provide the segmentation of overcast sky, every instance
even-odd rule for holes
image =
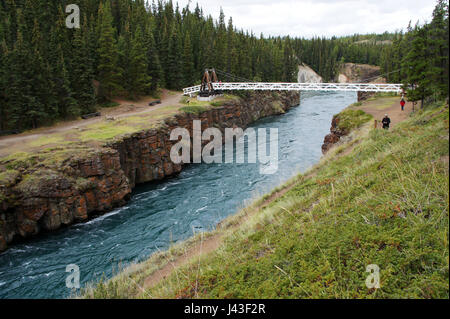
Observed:
[[[191,1],[190,9],[194,9],[197,1],[206,14],[211,14],[215,20],[219,17],[220,7],[223,7],[227,22],[230,15],[233,19],[234,24],[238,29],[251,30],[258,36],[261,32],[265,35],[290,35],[294,37],[333,36],[373,33],[382,33],[386,31],[394,31],[406,28],[410,19],[415,23],[418,19],[422,22],[431,20],[432,12],[436,3],[436,0],[191,0],[172,0],[179,3],[180,7],[184,7]]]

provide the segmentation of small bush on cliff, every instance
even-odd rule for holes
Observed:
[[[0,172],[0,185],[2,185],[8,187],[14,184],[20,174],[17,170],[7,170],[3,172]]]
[[[37,163],[37,157],[30,153],[24,152],[18,152],[6,157],[5,157],[0,160],[0,164],[3,164],[6,168],[11,170],[21,168],[27,168]]]
[[[280,114],[285,113],[284,108],[283,110],[282,103],[279,101],[273,101],[272,103],[272,107],[275,112],[280,113]]]
[[[207,108],[203,106],[193,105],[195,106],[190,106],[182,107],[180,110],[186,113],[191,114],[200,114],[208,110],[207,109]]]
[[[224,105],[225,101],[214,101],[216,102],[211,102],[211,106],[215,107],[219,107],[223,105]]]
[[[94,189],[98,186],[95,183],[90,180],[85,178],[80,177],[76,179],[75,186],[78,191],[82,193],[92,189]]]

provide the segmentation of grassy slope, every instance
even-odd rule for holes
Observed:
[[[358,128],[373,118],[372,116],[368,114],[361,110],[346,109],[333,117],[338,120],[337,129],[345,134],[347,134],[354,129]]]
[[[223,245],[212,253],[195,258],[192,262],[178,269],[154,287],[143,289],[146,276],[181,254],[189,243],[174,246],[169,252],[157,254],[143,264],[135,265],[106,283],[102,283],[93,290],[85,291],[85,297],[103,298],[107,297],[206,298],[449,298],[448,214],[449,208],[448,176],[449,134],[449,108],[435,106],[417,113],[391,131],[373,130],[367,123],[351,142],[334,149],[306,174],[297,176],[286,185],[274,191],[286,190],[263,208],[261,204],[272,195],[267,195],[225,222],[215,233],[222,233]],[[381,288],[377,290],[365,288],[366,268],[370,263],[380,266]],[[198,236],[189,242],[198,242],[204,238]]]

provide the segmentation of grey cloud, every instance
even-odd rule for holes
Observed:
[[[350,35],[356,33],[381,33],[385,31],[394,31],[405,28],[410,20],[414,23],[418,20],[422,22],[431,20],[431,14],[436,2],[432,0],[345,0],[339,1],[333,0],[199,0],[197,1],[206,14],[210,14],[217,19],[219,15],[220,6],[222,7],[227,18],[232,16],[235,26],[241,29],[252,31],[256,34],[264,33],[266,35],[288,35],[301,37],[343,35]],[[189,0],[177,0],[181,7],[185,6]],[[191,8],[195,7],[196,1],[191,1]]]

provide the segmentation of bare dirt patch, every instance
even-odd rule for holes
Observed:
[[[161,104],[154,106],[148,106],[149,102],[156,100],[152,97],[145,97],[138,101],[130,101],[121,99],[115,100],[119,105],[115,107],[101,109],[102,116],[84,120],[78,120],[61,122],[50,127],[44,127],[26,132],[18,135],[6,136],[0,137],[0,157],[6,156],[18,152],[35,152],[59,143],[52,143],[53,140],[59,140],[68,143],[80,141],[79,137],[79,133],[85,131],[89,126],[103,122],[108,118],[112,118],[116,120],[130,117],[143,117],[151,114],[151,120],[158,121],[162,117],[170,114],[168,108],[173,106],[175,112],[177,108],[184,106],[180,102],[182,92],[171,92],[164,89],[161,100]],[[92,144],[96,147],[97,142]]]

